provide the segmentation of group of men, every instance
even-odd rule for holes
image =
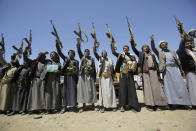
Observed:
[[[130,109],[139,112],[141,109],[141,105],[139,104],[134,81],[134,75],[137,74],[142,78],[143,84],[144,103],[148,109],[154,111],[158,108],[166,107],[170,109],[174,109],[178,106],[182,106],[184,107],[191,106],[194,110],[196,106],[196,35],[195,37],[196,30],[190,30],[188,34],[182,33],[181,36],[181,42],[177,51],[178,57],[175,52],[168,49],[168,43],[165,41],[160,41],[159,46],[161,50],[159,51],[155,48],[154,35],[150,35],[152,51],[157,55],[159,61],[158,63],[155,56],[151,51],[148,45],[144,44],[140,52],[136,47],[136,42],[133,36],[130,37],[130,43],[133,51],[139,58],[137,63],[135,56],[129,53],[129,46],[125,45],[123,48],[123,53],[117,53],[114,44],[115,40],[111,39],[111,50],[113,55],[117,57],[117,61],[115,67],[113,61],[107,57],[107,51],[103,50],[100,56],[97,52],[97,42],[95,38],[93,50],[95,57],[99,62],[96,70],[95,61],[90,55],[90,50],[85,48],[84,53],[81,50],[81,37],[77,37],[77,50],[80,60],[80,65],[78,60],[75,59],[75,50],[68,50],[68,56],[62,53],[60,45],[62,43],[56,38],[56,48],[57,52],[54,51],[50,53],[50,59],[46,59],[47,52],[41,52],[35,60],[29,59],[31,47],[27,46],[23,52],[22,50],[23,60],[23,64],[20,64],[18,59],[20,55],[18,53],[14,53],[11,57],[11,62],[7,64],[2,55],[5,53],[4,44],[4,40],[1,41],[2,48],[0,50],[1,56],[1,74],[0,97],[0,110],[2,114],[12,115],[18,113],[24,114],[29,113],[50,113],[59,112],[63,113],[68,111],[68,107],[72,107],[74,111],[78,111],[77,105],[80,103],[84,105],[78,112],[82,112],[87,109],[86,104],[92,104],[92,110],[97,109],[94,104],[98,101],[99,109],[102,114],[107,107],[115,111],[117,110],[117,103],[122,113],[123,111]],[[119,97],[118,104],[114,86],[114,80],[116,74],[120,74],[118,97]],[[99,79],[99,99],[97,99],[97,91],[95,85],[97,76]],[[64,81],[63,86],[60,85],[60,76],[64,76]],[[184,82],[183,77],[186,76],[187,86]],[[64,61],[61,66],[60,57]]]

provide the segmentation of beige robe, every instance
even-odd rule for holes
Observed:
[[[3,84],[1,84],[0,89],[0,110],[3,111],[12,110],[13,101],[14,93],[16,89],[16,83],[11,82],[7,82]],[[13,67],[7,71],[2,79],[2,80],[5,79],[9,79],[11,81],[17,68]]]
[[[144,99],[145,105],[152,106],[159,105],[157,106],[162,106],[167,105],[166,97],[165,96],[162,88],[161,85],[160,81],[158,79],[157,70],[149,70],[148,72],[144,73],[143,72],[144,92]],[[146,61],[149,68],[154,67],[153,58],[152,60],[152,55],[149,54],[145,54],[145,58],[144,58],[145,60],[143,61]]]

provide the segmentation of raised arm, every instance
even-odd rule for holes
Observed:
[[[177,53],[178,54],[185,50],[185,35],[183,33],[181,36],[181,40],[178,50],[176,51]]]
[[[151,47],[153,52],[158,56],[159,56],[159,51],[156,49],[154,39],[154,35],[152,35],[150,36],[151,40]]]
[[[117,57],[119,56],[119,52],[118,54],[113,46],[113,43],[111,41],[111,50],[113,55]]]
[[[63,54],[59,45],[60,45],[56,39],[56,49],[60,57],[64,60],[66,59],[66,56]]]
[[[94,41],[94,45],[93,50],[95,56],[98,61],[99,61],[100,56],[99,55],[97,52],[96,41]]]
[[[135,46],[136,44],[135,40],[131,37],[131,41],[130,41],[132,49],[137,56],[139,57],[139,52],[136,48]]]
[[[81,47],[80,38],[77,38],[77,46],[76,44],[77,48],[77,49],[80,59],[82,59],[84,55],[83,54],[81,50]]]

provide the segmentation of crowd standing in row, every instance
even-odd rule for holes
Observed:
[[[28,44],[24,51],[20,48],[17,53],[14,53],[11,57],[11,61],[9,64],[4,60],[3,55],[5,51],[4,46],[4,40],[2,36],[0,54],[1,75],[0,94],[0,110],[2,114],[12,115],[18,113],[24,114],[29,113],[50,113],[59,112],[63,113],[68,111],[68,107],[72,107],[74,112],[78,111],[77,105],[81,103],[83,106],[78,112],[82,112],[86,110],[86,104],[92,104],[92,110],[97,109],[94,104],[98,101],[99,108],[100,112],[104,112],[106,108],[110,108],[115,112],[117,109],[117,103],[122,113],[123,111],[130,109],[140,112],[141,108],[141,104],[139,104],[133,77],[136,73],[142,78],[143,84],[144,102],[148,110],[167,109],[172,110],[179,106],[196,109],[196,35],[195,37],[196,30],[190,30],[188,34],[181,32],[181,41],[177,53],[168,49],[168,43],[165,41],[160,41],[159,46],[161,50],[160,51],[155,47],[154,36],[150,36],[153,55],[148,44],[144,44],[140,52],[136,47],[136,42],[132,34],[130,38],[130,44],[134,53],[138,56],[138,62],[133,54],[129,53],[129,46],[125,45],[123,48],[123,53],[117,53],[114,44],[115,42],[110,33],[111,47],[112,54],[117,57],[115,69],[113,61],[107,57],[107,51],[104,49],[100,55],[97,53],[98,43],[94,35],[94,45],[93,50],[95,58],[98,60],[98,68],[96,71],[95,61],[90,55],[90,50],[86,49],[82,53],[81,48],[82,37],[78,37],[76,47],[81,62],[75,59],[75,50],[68,50],[68,56],[62,53],[62,44],[57,36],[56,41],[56,48],[57,52],[54,51],[50,53],[50,59],[46,59],[47,52],[41,52],[36,59],[33,60],[28,57],[31,55],[31,48]],[[118,98],[119,96],[118,103],[117,101],[114,85],[114,80],[116,73],[120,74]],[[97,76],[99,79],[99,96],[97,100],[97,91],[95,85]],[[64,75],[64,82],[62,86],[60,83],[60,77]],[[18,59],[23,55],[23,64],[20,64]],[[182,77],[186,78],[187,84],[186,86]],[[29,43],[31,42],[31,36],[29,40],[25,40]],[[61,66],[60,58],[64,61]],[[156,61],[155,53],[159,61],[159,62]]]

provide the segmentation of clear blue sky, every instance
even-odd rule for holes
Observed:
[[[159,40],[164,40],[168,41],[170,50],[177,50],[180,38],[173,15],[176,14],[180,21],[182,21],[185,29],[187,31],[191,28],[196,28],[196,0],[0,0],[0,32],[4,33],[6,46],[6,58],[8,62],[10,59],[10,55],[15,51],[10,47],[13,45],[19,46],[21,39],[29,36],[29,29],[32,29],[32,34],[33,38],[32,47],[33,53],[31,58],[35,58],[40,51],[51,51],[55,50],[55,37],[51,35],[52,27],[49,22],[52,19],[58,31],[60,38],[64,46],[63,51],[66,55],[69,48],[76,50],[76,37],[72,30],[77,29],[77,23],[80,22],[82,27],[87,33],[89,37],[89,42],[82,44],[82,50],[89,48],[93,57],[92,49],[93,45],[93,40],[90,35],[92,31],[92,27],[91,23],[94,21],[97,33],[97,39],[101,44],[99,52],[104,49],[108,51],[108,56],[116,60],[110,50],[110,42],[105,34],[107,31],[106,24],[109,24],[114,37],[118,44],[117,52],[122,52],[122,47],[126,44],[130,45],[129,42],[130,37],[129,34],[125,17],[128,16],[134,33],[137,44],[137,48],[141,49],[142,44],[147,43],[149,44],[150,40],[149,36],[153,33],[155,37],[155,41],[158,45]],[[76,58],[78,59],[78,54],[76,54]]]

